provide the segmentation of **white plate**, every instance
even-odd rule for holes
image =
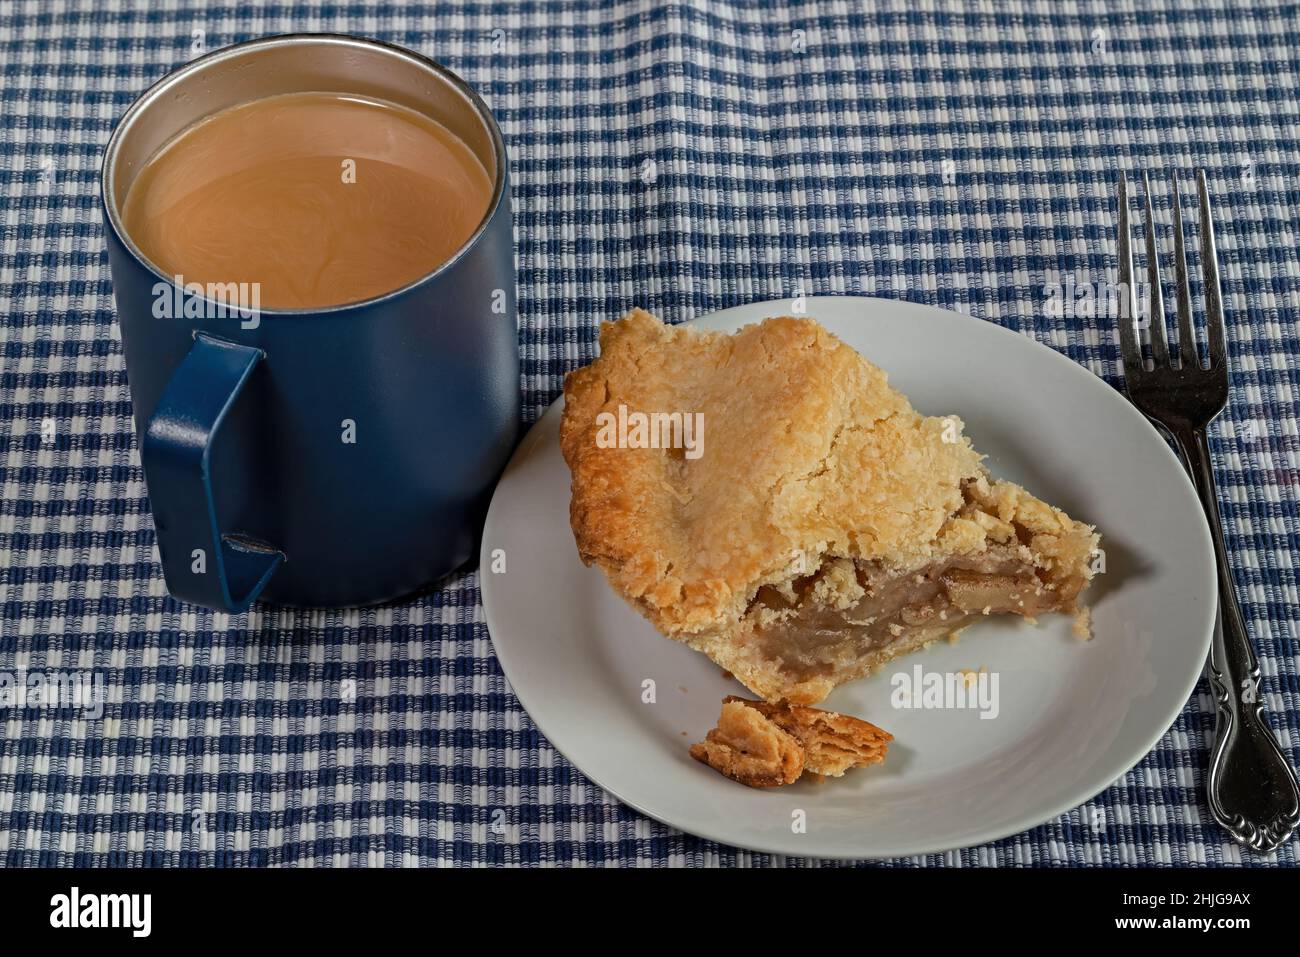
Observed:
[[[932,852],[995,840],[1055,818],[1101,791],[1146,755],[1180,713],[1203,667],[1211,634],[1216,592],[1211,543],[1201,508],[1181,465],[1150,424],[1118,393],[1083,368],[1029,338],[966,316],[897,300],[821,297],[808,299],[807,313],[878,365],[923,413],[959,415],[993,473],[1016,482],[1100,529],[1107,568],[1086,594],[1093,609],[1093,641],[1075,639],[1065,616],[1048,616],[1038,627],[996,616],[969,629],[960,640],[898,659],[879,674],[837,689],[822,706],[871,720],[895,735],[886,763],[831,780],[768,790],[749,790],[689,758],[687,747],[715,724],[723,696],[746,691],[703,656],[662,636],[578,558],[568,523],[569,475],[558,446],[559,400],[525,437],[494,494],[483,539],[481,573],[487,623],[501,665],[525,709],[551,743],[593,781],[635,809],[682,830],[725,843],[774,853],[833,858],[891,857]],[[932,673],[986,668],[999,676],[999,715],[986,720],[971,710],[908,710],[891,708],[891,676],[918,666]],[[695,321],[700,327],[730,331],[792,308],[785,300],[733,308]],[[505,555],[505,573],[490,571],[497,548]],[[654,681],[655,703],[642,701],[645,681]]]

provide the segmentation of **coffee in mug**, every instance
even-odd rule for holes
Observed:
[[[123,208],[124,226],[146,257],[163,272],[201,285],[239,283],[259,290],[260,308],[309,309],[361,301],[398,289],[431,272],[454,255],[482,222],[493,195],[493,180],[470,148],[437,120],[406,107],[351,95],[299,92],[266,97],[228,108],[183,130],[149,160],[132,184]]]
[[[511,452],[520,414],[520,376],[508,159],[499,127],[484,101],[453,72],[411,51],[354,36],[299,34],[238,43],[189,62],[145,91],[124,114],[105,150],[100,189],[116,309],[160,562],[168,591],[177,599],[228,612],[240,612],[256,601],[285,606],[344,607],[398,599],[473,560],[491,486]],[[254,313],[230,306],[231,289],[254,284]]]

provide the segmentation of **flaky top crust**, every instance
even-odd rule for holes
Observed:
[[[887,381],[885,374],[809,318],[776,317],[729,334],[670,327],[639,308],[600,329],[601,358],[567,376],[561,434],[562,453],[572,472],[571,523],[582,559],[602,567],[616,588],[642,610],[660,630],[676,638],[723,630],[737,621],[760,586],[812,569],[828,554],[883,563],[903,570],[922,566],[937,556],[983,549],[987,531],[961,514],[963,484],[983,478],[981,459],[961,432],[960,419],[921,416]],[[629,411],[703,413],[702,455],[692,460],[676,449],[599,447],[598,413],[616,413],[621,404]],[[1059,514],[1047,508],[1042,520],[1053,527]]]

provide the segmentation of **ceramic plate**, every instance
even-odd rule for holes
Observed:
[[[922,413],[959,415],[990,469],[1101,530],[1105,568],[1086,594],[1093,611],[1093,641],[1080,641],[1064,616],[1049,616],[1036,626],[996,616],[973,626],[955,643],[941,642],[835,691],[821,706],[867,719],[895,735],[886,763],[822,782],[806,779],[786,788],[753,791],[690,759],[687,748],[715,724],[724,695],[748,692],[703,656],[662,636],[610,588],[599,570],[581,565],[568,524],[569,476],[557,442],[562,399],[551,407],[522,442],[495,493],[486,523],[481,570],[486,619],[499,660],[521,703],[549,741],[587,776],[629,806],[677,828],[730,845],[808,857],[861,858],[911,855],[988,842],[1052,820],[1103,790],[1150,751],[1186,703],[1206,659],[1216,602],[1210,537],[1198,500],[1179,462],[1151,425],[1117,392],[1083,368],[1027,337],[958,313],[892,300],[824,297],[807,300],[807,313],[879,366]],[[985,670],[983,700],[972,707],[925,707],[928,675]],[[784,300],[729,309],[695,321],[698,327],[728,331],[792,309]]]

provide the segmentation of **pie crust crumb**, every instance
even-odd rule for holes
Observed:
[[[1075,636],[1081,640],[1086,641],[1090,641],[1093,636],[1091,626],[1091,608],[1087,606],[1079,608],[1073,620],[1072,631]]]
[[[754,788],[776,787],[792,783],[799,778],[805,767],[806,751],[798,740],[759,712],[727,698],[723,704],[717,726],[708,732],[705,740],[692,745],[689,752],[692,757],[708,765],[727,777]]]
[[[724,699],[718,724],[702,741],[690,747],[691,756],[738,782],[760,788],[788,785],[805,773],[821,778],[842,776],[848,769],[884,762],[891,735],[866,721],[839,713],[802,706],[770,703],[731,696]]]

